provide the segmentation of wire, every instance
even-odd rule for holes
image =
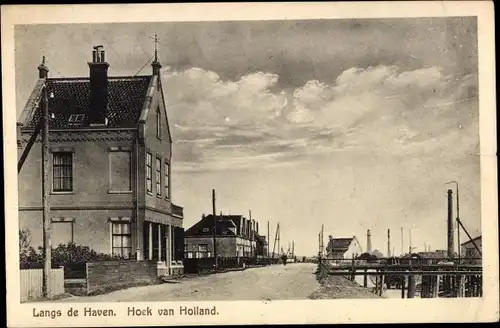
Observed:
[[[148,65],[150,61],[154,58],[154,54],[141,68],[134,76],[133,74],[133,77],[137,76],[146,66],[147,65]]]

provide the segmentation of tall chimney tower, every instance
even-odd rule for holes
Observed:
[[[367,230],[367,253],[370,253],[370,255],[372,251],[371,247],[372,249],[371,240],[371,234],[370,230]]]
[[[388,237],[387,246],[387,257],[391,257],[391,252],[390,235],[390,229],[388,229],[387,232],[387,239]]]
[[[102,46],[100,45],[94,47],[92,54],[92,62],[88,63],[90,71],[90,106],[88,114],[89,122],[92,125],[106,125],[106,115],[108,103],[108,71],[109,65],[105,60],[105,53]]]
[[[447,251],[449,259],[454,257],[454,242],[453,211],[453,191],[449,188],[447,192],[448,196],[448,210],[447,227],[447,231],[448,253]]]

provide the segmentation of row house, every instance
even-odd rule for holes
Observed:
[[[226,257],[230,258],[237,257],[256,257],[260,251],[262,255],[264,247],[259,251],[259,247],[262,243],[262,236],[258,235],[259,223],[253,220],[250,220],[241,215],[217,215],[215,217],[211,214],[207,216],[203,215],[201,220],[185,231],[185,258],[209,258],[214,257],[214,240],[215,242],[216,257]]]
[[[171,169],[172,143],[160,72],[161,65],[156,54],[152,66],[152,74],[143,76],[108,76],[108,65],[102,45],[92,50],[92,61],[88,63],[89,77],[49,78],[49,71],[44,58],[38,69],[39,77],[18,121],[18,160],[40,121],[46,101],[49,111],[50,179],[50,205],[52,246],[72,242],[89,247],[99,253],[113,254],[126,259],[150,259],[164,261],[181,260],[183,255],[183,208],[172,203]],[[18,176],[20,229],[28,229],[31,233],[32,243],[35,247],[42,244],[42,157],[41,138],[37,138],[27,157]]]

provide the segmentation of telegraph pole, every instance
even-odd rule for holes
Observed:
[[[42,186],[43,194],[43,244],[45,256],[44,257],[43,283],[42,288],[43,294],[46,298],[51,296],[50,283],[51,259],[51,230],[50,207],[49,196],[50,198],[49,177],[50,168],[49,153],[49,110],[48,103],[49,99],[48,95],[47,84],[45,82],[44,91],[43,127],[42,134],[42,146],[43,150],[42,154],[43,158],[43,165],[42,169],[43,173],[43,182]]]
[[[267,245],[268,243],[267,248],[267,256],[269,259],[270,247],[270,224],[268,220],[267,225]]]
[[[213,226],[213,250],[215,269],[219,268],[218,267],[217,259],[216,244],[216,230],[217,226],[216,209],[216,202],[215,189],[212,189],[212,198]]]

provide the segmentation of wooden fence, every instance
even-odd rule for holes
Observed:
[[[20,290],[21,302],[26,302],[26,301],[39,299],[43,297],[43,292],[42,288],[43,282],[43,269],[22,269],[20,275]],[[49,290],[50,292],[49,297],[53,297],[64,293],[64,270],[62,267],[57,269],[51,269],[49,280],[50,286]]]

